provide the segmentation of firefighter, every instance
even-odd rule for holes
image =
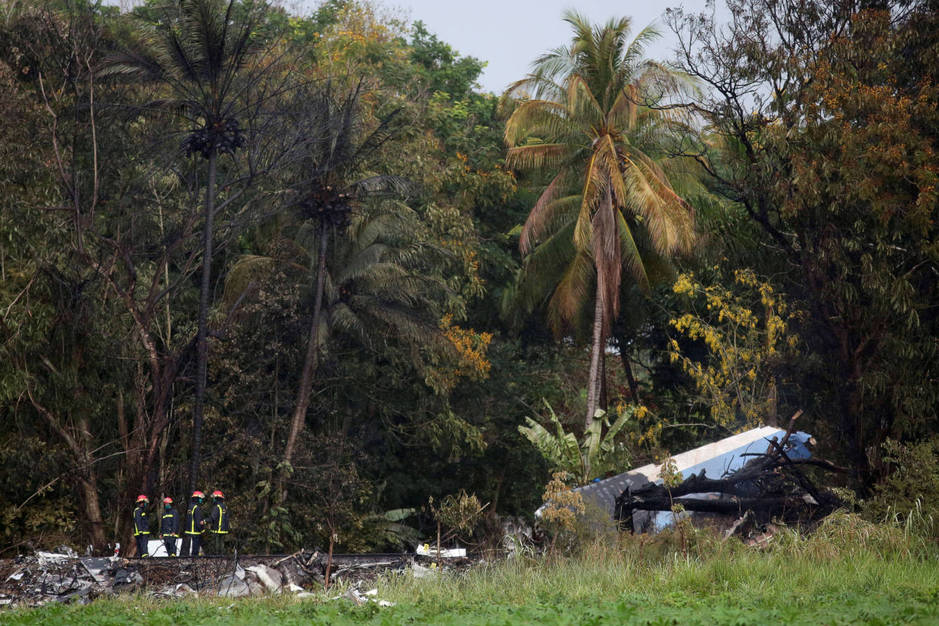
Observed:
[[[209,532],[212,539],[211,554],[223,554],[225,540],[230,530],[227,508],[224,502],[224,494],[219,490],[215,490],[211,495],[213,499],[209,520]]]
[[[204,494],[198,490],[193,492],[190,500],[187,518],[185,534],[190,538],[190,548],[189,557],[198,557],[202,534],[205,526],[204,516],[200,507],[204,500]]]
[[[177,511],[173,505],[173,501],[171,497],[166,497],[163,499],[164,511],[162,518],[161,534],[168,557],[177,557],[176,543],[179,536],[179,516]]]
[[[134,535],[137,547],[137,554],[139,558],[149,557],[148,542],[150,533],[149,528],[149,518],[147,508],[149,504],[149,500],[146,495],[140,494],[137,499],[135,508],[133,512],[134,526]]]

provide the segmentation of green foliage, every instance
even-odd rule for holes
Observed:
[[[405,551],[412,550],[419,543],[422,536],[418,530],[404,523],[404,520],[414,515],[418,511],[413,508],[391,510],[380,513],[369,514],[362,518],[357,547],[364,553],[390,549],[398,551]]]
[[[0,342],[0,532],[5,546],[123,541],[129,502],[140,489],[182,497],[191,460],[201,308],[208,352],[203,474],[229,494],[242,551],[283,551],[338,539],[345,550],[399,549],[417,536],[402,512],[465,490],[498,514],[531,515],[554,465],[585,481],[666,449],[684,449],[772,413],[806,408],[808,431],[870,478],[882,479],[868,512],[924,529],[933,516],[931,492],[934,448],[919,444],[937,429],[937,331],[936,16],[927,3],[890,0],[879,13],[858,2],[733,0],[726,38],[713,47],[709,20],[676,21],[703,89],[643,58],[653,28],[629,40],[627,18],[595,26],[571,13],[572,45],[551,51],[503,102],[475,90],[483,64],[370,0],[329,0],[306,16],[251,0],[146,1],[128,14],[92,1],[5,2],[0,23]],[[203,253],[200,212],[211,169],[180,156],[181,145],[197,156],[218,155],[212,254]],[[323,234],[327,242],[316,372],[303,378]],[[295,458],[282,464],[299,388],[310,392]],[[669,539],[697,558],[706,538],[686,532]],[[696,100],[694,120],[685,109],[657,107],[676,92]],[[694,259],[675,259],[692,241],[691,204],[701,233]],[[877,532],[844,518],[831,534]],[[286,502],[272,497],[281,475],[291,485]],[[608,412],[594,421],[599,397],[603,378]],[[906,538],[892,521],[883,545]],[[530,415],[542,398],[549,406],[543,423]],[[216,270],[202,286],[196,275],[203,262]],[[599,319],[593,355],[581,348]],[[685,589],[673,589],[668,601],[692,603]],[[681,271],[680,293],[663,288]],[[561,416],[588,416],[582,430]],[[576,524],[594,527],[589,510]]]
[[[903,443],[888,439],[884,444],[885,477],[874,485],[872,496],[862,504],[866,516],[876,521],[900,522],[909,526],[914,532],[932,540],[939,538],[939,436],[928,440],[912,443]]]
[[[660,475],[666,488],[671,489],[677,487],[682,481],[683,477],[682,473],[678,471],[676,461],[669,455],[662,463],[660,469]]]
[[[417,20],[413,26],[410,44],[410,58],[419,70],[418,75],[432,95],[440,92],[448,97],[461,98],[470,95],[485,64],[473,57],[465,57],[459,58],[457,53],[449,46],[427,30],[423,22]]]
[[[923,52],[936,42],[935,11],[930,3],[891,1],[874,5],[853,0],[794,2],[743,0],[731,3],[725,29],[713,16],[696,16],[677,11],[669,12],[669,24],[682,40],[684,69],[713,89],[695,98],[696,110],[706,119],[693,152],[706,164],[711,184],[728,202],[737,203],[751,223],[744,237],[719,233],[737,259],[744,244],[757,272],[774,278],[791,306],[808,313],[800,332],[807,354],[800,360],[808,366],[799,402],[823,418],[811,425],[817,434],[858,468],[867,487],[877,476],[877,459],[871,456],[886,438],[922,438],[936,430],[939,387],[936,381],[936,299],[937,201],[935,164],[937,87],[934,55]],[[752,106],[739,107],[744,91],[753,97]],[[807,42],[796,50],[791,41]]]
[[[612,425],[606,412],[598,411],[596,419],[585,430],[580,443],[573,432],[566,432],[562,423],[547,400],[543,399],[549,415],[549,423],[555,428],[553,433],[532,418],[526,417],[527,426],[519,426],[518,430],[535,446],[553,469],[571,474],[581,485],[596,477],[611,472],[625,471],[630,466],[630,456],[623,440],[617,441],[619,433],[634,416],[637,410],[635,406],[622,406]]]

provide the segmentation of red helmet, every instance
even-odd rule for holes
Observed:
[[[172,504],[173,502],[172,498],[170,497],[166,497],[163,499],[163,503],[166,504]]]
[[[224,499],[225,496],[224,496],[223,492],[219,490],[215,490],[211,495],[213,498],[217,498]]]
[[[194,498],[205,498],[205,496],[203,492],[197,490],[193,492],[191,497]]]
[[[147,496],[142,494],[138,496],[136,502],[141,502],[141,501],[145,502],[149,502],[149,500]]]

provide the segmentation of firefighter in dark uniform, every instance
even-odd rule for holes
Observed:
[[[172,498],[167,497],[163,499],[164,511],[162,518],[161,535],[163,539],[166,552],[168,557],[177,557],[176,543],[179,536],[179,515],[173,504]]]
[[[224,502],[224,495],[219,489],[212,493],[213,502],[210,513],[209,522],[209,533],[212,538],[212,544],[211,546],[212,554],[223,554],[225,541],[230,531],[229,518],[226,506]]]
[[[148,557],[148,541],[150,536],[148,507],[149,501],[146,495],[140,494],[137,499],[135,508],[133,512],[134,526],[134,536],[136,541],[137,551],[138,558]]]
[[[194,491],[190,500],[185,530],[185,534],[190,538],[190,549],[189,556],[194,557],[198,556],[199,552],[202,534],[205,526],[205,522],[203,513],[200,507],[204,500],[204,494],[200,491]]]

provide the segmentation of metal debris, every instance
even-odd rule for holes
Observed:
[[[278,570],[263,564],[259,564],[245,568],[248,573],[256,577],[266,590],[271,593],[279,593],[283,586],[283,574]]]
[[[251,595],[251,590],[248,584],[241,578],[234,574],[221,578],[218,582],[218,590],[217,595],[221,597],[242,597]]]

